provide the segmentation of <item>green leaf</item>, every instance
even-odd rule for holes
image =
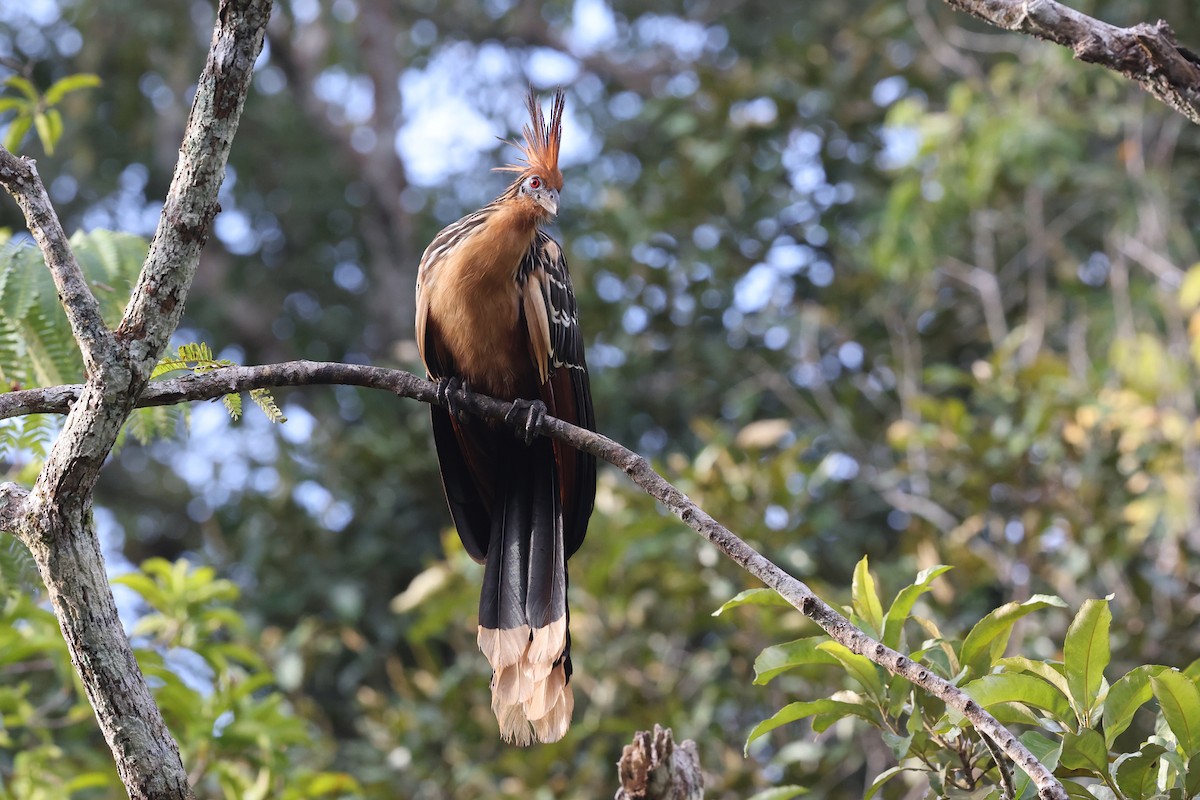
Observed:
[[[1027,672],[1035,675],[1052,684],[1061,692],[1064,697],[1070,698],[1071,694],[1068,682],[1065,675],[1050,662],[1035,661],[1024,656],[1015,656],[997,660],[996,665],[1002,667],[1005,672]]]
[[[1103,680],[1103,673],[1110,660],[1109,632],[1112,616],[1107,600],[1090,599],[1085,602],[1067,631],[1064,647],[1064,666],[1071,694],[1075,701],[1076,707],[1084,712],[1083,724],[1090,724],[1091,712],[1099,705],[1099,693]]]
[[[222,402],[232,420],[237,420],[241,418],[243,410],[242,400],[240,394],[235,393],[231,393],[222,396]]]
[[[775,787],[757,793],[750,798],[750,800],[790,800],[808,792],[808,789],[800,786],[791,785]]]
[[[0,113],[11,111],[15,111],[28,108],[30,104],[27,100],[11,97],[0,97]]]
[[[287,422],[286,417],[279,408],[270,390],[265,388],[250,389],[250,394],[251,398],[258,406],[272,423],[281,424]]]
[[[1145,800],[1156,793],[1160,756],[1166,752],[1165,748],[1153,743],[1145,743],[1139,752],[1125,759],[1117,766],[1115,773],[1116,782],[1124,795],[1130,800]]]
[[[1182,310],[1189,312],[1200,308],[1200,263],[1188,269],[1178,290],[1178,301]]]
[[[1090,728],[1083,728],[1077,733],[1069,731],[1064,735],[1060,762],[1063,767],[1074,770],[1088,770],[1103,781],[1108,774],[1108,750],[1100,733]]]
[[[1071,711],[1068,699],[1056,687],[1045,681],[1032,675],[1013,673],[988,674],[961,687],[973,699],[985,708],[1001,703],[1021,703],[1041,709],[1050,713],[1059,721],[1073,720],[1074,715]]]
[[[885,616],[882,643],[894,649],[899,648],[903,626],[916,602],[922,594],[930,590],[932,581],[952,568],[945,565],[936,565],[920,572],[913,584],[906,587],[898,593]]]
[[[819,648],[820,644],[828,640],[825,635],[819,635],[765,648],[756,659],[754,665],[756,675],[754,683],[758,685],[765,685],[779,675],[796,667],[815,664],[836,664],[840,663],[834,656]]]
[[[1110,687],[1104,703],[1103,716],[1103,725],[1107,747],[1111,748],[1119,735],[1127,729],[1135,712],[1153,696],[1149,678],[1169,668],[1158,665],[1145,665],[1134,668]]]
[[[48,155],[53,155],[55,141],[52,134],[51,128],[51,124],[45,114],[40,112],[34,114],[33,119],[36,130],[39,138],[45,151]]]
[[[87,88],[98,87],[102,82],[98,75],[87,73],[79,73],[62,78],[53,84],[45,93],[45,103],[50,106],[57,105],[65,95],[71,92]]]
[[[56,146],[61,138],[63,130],[63,122],[61,113],[57,109],[51,108],[45,114],[50,141]]]
[[[883,627],[883,610],[868,565],[868,559],[865,555],[857,564],[853,574],[852,583],[852,604],[855,612],[862,622],[870,628],[869,633],[876,638],[881,634]]]
[[[763,735],[783,725],[820,714],[830,714],[840,717],[855,716],[866,719],[872,719],[869,710],[863,705],[826,699],[811,701],[794,702],[786,706],[771,717],[758,724],[750,733],[747,739],[746,746]]]
[[[343,796],[348,793],[360,794],[362,790],[358,781],[351,775],[345,773],[324,772],[314,775],[305,788],[304,797],[309,798],[337,793]]]
[[[1193,680],[1178,672],[1171,670],[1165,670],[1149,678],[1154,696],[1158,699],[1162,713],[1186,758],[1190,758],[1200,750],[1200,691]]]
[[[832,641],[825,641],[817,645],[818,649],[828,653],[838,660],[850,675],[876,700],[881,700],[884,694],[882,682],[879,675],[879,669],[875,664],[865,657],[854,653],[840,643]]]
[[[881,735],[885,743],[892,752],[895,759],[901,761],[907,757],[914,737],[913,734],[901,735],[893,733],[887,730],[882,730]]]
[[[772,589],[757,588],[743,591],[724,603],[720,608],[713,612],[711,616],[718,616],[726,611],[740,606],[753,605],[761,606],[792,607],[782,596]]]
[[[38,94],[33,84],[24,77],[13,75],[6,79],[3,84],[15,89],[25,96],[31,102],[36,103],[39,98]]]
[[[963,643],[960,658],[961,664],[978,675],[986,674],[994,661],[1001,657],[1007,645],[1012,628],[1017,620],[1029,614],[1047,607],[1066,607],[1066,603],[1056,596],[1035,595],[1022,603],[1012,602],[1004,605],[990,613],[974,626]]]
[[[1187,767],[1187,771],[1184,782],[1185,793],[1187,797],[1194,797],[1200,793],[1200,754],[1196,754],[1189,759]]]
[[[871,800],[888,781],[905,771],[923,771],[918,768],[910,767],[896,766],[888,769],[881,773],[874,779],[864,795],[863,800]]]
[[[4,147],[12,152],[18,152],[20,147],[32,124],[32,116],[25,114],[21,114],[15,118],[9,126],[4,142]]]

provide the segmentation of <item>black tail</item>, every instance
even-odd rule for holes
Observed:
[[[541,437],[529,446],[507,437],[500,445],[500,479],[494,505],[480,606],[479,645],[493,668],[492,703],[503,739],[524,745],[536,740],[549,743],[561,739],[568,728],[574,704],[571,690],[563,515],[553,450],[550,441]]]

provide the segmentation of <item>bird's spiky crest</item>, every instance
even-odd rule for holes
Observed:
[[[546,122],[535,90],[530,86],[526,101],[530,116],[530,123],[523,127],[524,144],[510,142],[519,150],[522,163],[509,164],[496,170],[517,173],[519,182],[532,175],[538,175],[552,187],[561,191],[563,179],[558,163],[562,129],[562,117],[565,107],[565,95],[561,88],[556,90],[552,104],[549,123]]]

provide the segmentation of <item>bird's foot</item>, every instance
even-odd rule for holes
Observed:
[[[540,400],[528,400],[518,399],[513,401],[512,408],[505,414],[505,421],[512,424],[524,414],[524,421],[516,431],[517,438],[522,439],[527,446],[532,444],[537,435],[542,423],[548,412],[545,404]]]
[[[468,416],[467,411],[461,403],[461,398],[456,394],[460,391],[469,391],[469,387],[465,380],[458,377],[451,377],[437,380],[437,397],[440,403],[460,422],[465,422]]]

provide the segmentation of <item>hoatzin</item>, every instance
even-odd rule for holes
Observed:
[[[416,335],[424,364],[447,408],[432,406],[432,425],[447,502],[464,547],[485,568],[479,608],[478,644],[492,666],[492,705],[503,739],[520,744],[557,741],[565,735],[573,710],[568,622],[566,561],[582,544],[595,496],[595,458],[566,445],[533,435],[541,415],[549,415],[594,430],[593,410],[575,299],[562,247],[541,227],[556,217],[563,180],[558,162],[565,98],[556,92],[548,125],[532,88],[527,100],[531,120],[519,145],[522,163],[500,168],[517,176],[498,199],[443,229],[426,249],[418,271]],[[464,414],[452,401],[459,386],[513,402],[525,436],[515,436],[511,428]]]

